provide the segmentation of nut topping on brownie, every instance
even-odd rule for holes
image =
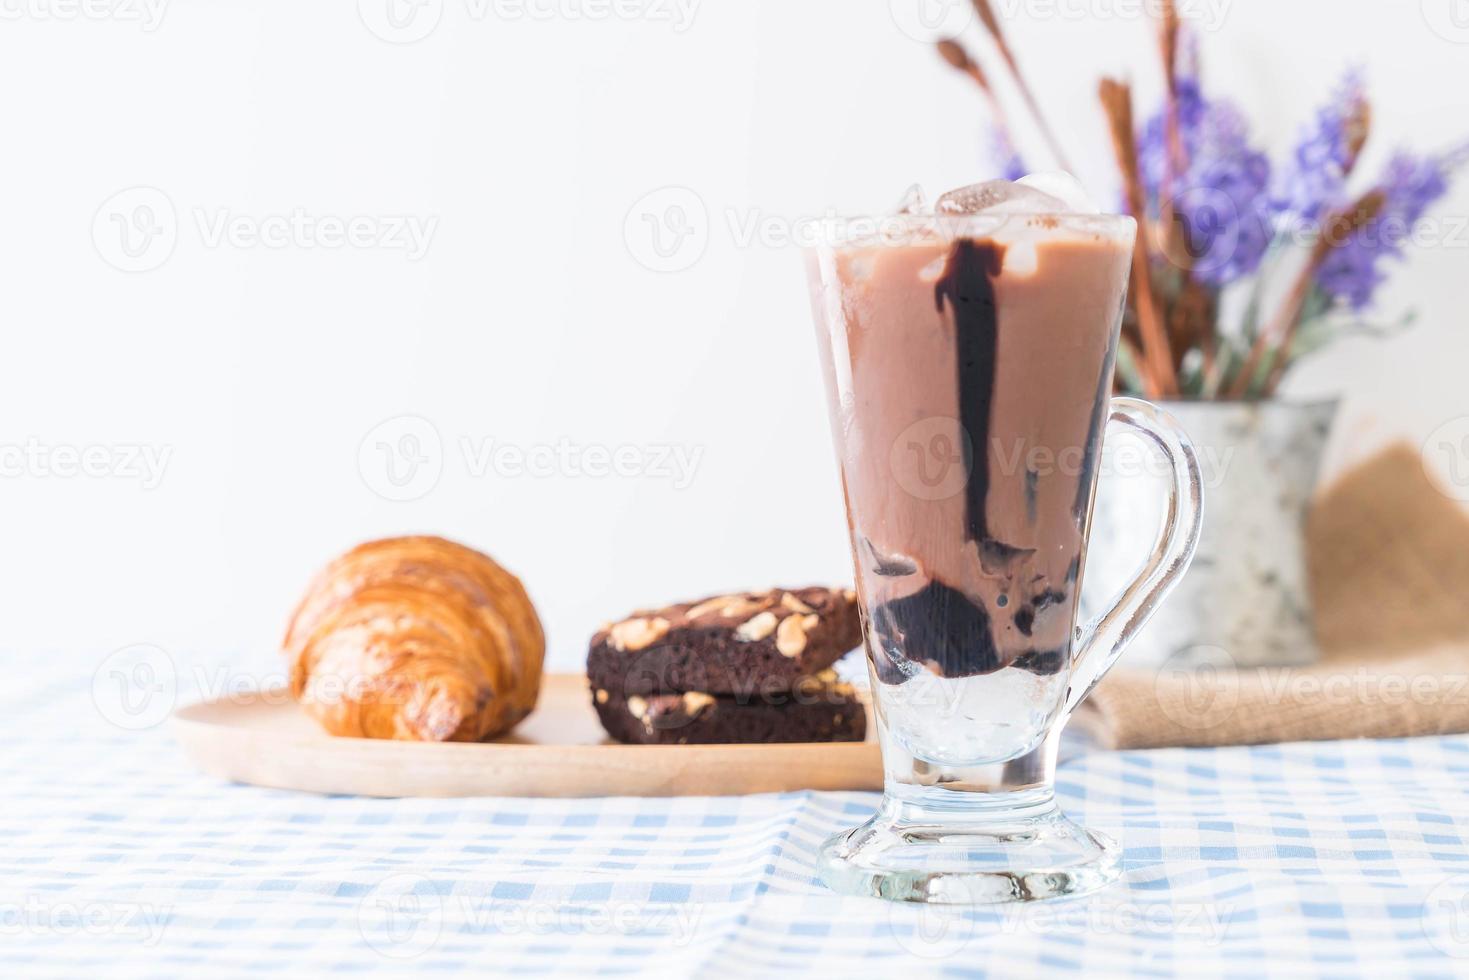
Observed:
[[[670,626],[668,620],[659,617],[630,619],[614,625],[609,630],[611,643],[620,651],[635,651],[643,649],[656,642],[668,633]]]
[[[789,691],[801,678],[821,672],[862,641],[855,593],[845,590],[814,587],[802,589],[726,594],[655,610],[645,610],[603,628],[592,639],[588,659],[588,674],[595,688],[628,695],[697,692],[719,695]]]

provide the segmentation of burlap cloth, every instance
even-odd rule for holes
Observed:
[[[1168,666],[1158,671],[1139,671],[1118,667],[1088,701],[1091,725],[1101,740],[1119,748],[1232,745],[1368,737],[1396,737],[1469,732],[1469,512],[1430,482],[1417,451],[1402,444],[1389,449],[1340,477],[1317,497],[1307,529],[1310,576],[1322,661],[1311,668],[1231,670],[1228,664],[1211,664],[1196,672]]]

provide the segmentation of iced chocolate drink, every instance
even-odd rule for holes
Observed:
[[[965,678],[1013,670],[1017,675],[983,711],[998,726],[981,755],[1040,732],[1056,705],[1050,687],[1065,684],[1100,442],[1112,384],[1114,355],[1127,284],[1133,230],[1128,220],[1062,213],[1065,204],[1038,191],[996,184],[944,196],[933,214],[910,214],[816,256],[817,315],[860,588],[869,617],[871,661],[877,683],[900,686],[931,677]]]
[[[954,903],[1023,901],[1083,893],[1102,886],[1118,874],[1116,845],[1066,819],[1054,801],[1054,770],[1061,727],[1186,569],[1197,542],[1202,506],[1199,467],[1186,438],[1166,415],[1143,402],[1109,397],[1136,225],[1130,217],[1089,214],[1069,177],[1014,183],[996,182],[945,195],[932,211],[912,205],[887,220],[852,223],[810,254],[817,327],[846,502],[885,776],[884,798],[871,820],[824,843],[817,858],[822,879],[839,890],[907,901]],[[1144,569],[1111,608],[1078,632],[1075,620],[1104,429],[1110,425],[1144,436],[1171,466],[1165,524]]]

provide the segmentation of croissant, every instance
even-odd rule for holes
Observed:
[[[335,559],[316,577],[292,615],[282,648],[289,660],[292,696],[329,732],[336,735],[420,741],[478,741],[507,732],[534,709],[539,690],[545,645],[541,623],[520,581],[481,552],[438,537],[405,537],[368,542]]]

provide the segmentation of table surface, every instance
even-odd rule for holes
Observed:
[[[4,805],[0,809],[0,956],[7,976],[384,973],[754,975],[818,970],[833,975],[1138,975],[1469,975],[1469,737],[1091,754],[1064,764],[1057,789],[1068,811],[1121,842],[1125,853],[1125,882],[1091,899],[1005,911],[928,909],[832,895],[813,876],[814,850],[828,834],[861,821],[876,803],[875,794],[799,793],[738,798],[390,800],[312,796],[226,784],[193,772],[157,717],[173,702],[229,680],[200,662],[143,670],[129,662],[124,696],[152,690],[152,700],[118,701],[116,660],[7,655],[0,662],[12,682],[0,696]]]

